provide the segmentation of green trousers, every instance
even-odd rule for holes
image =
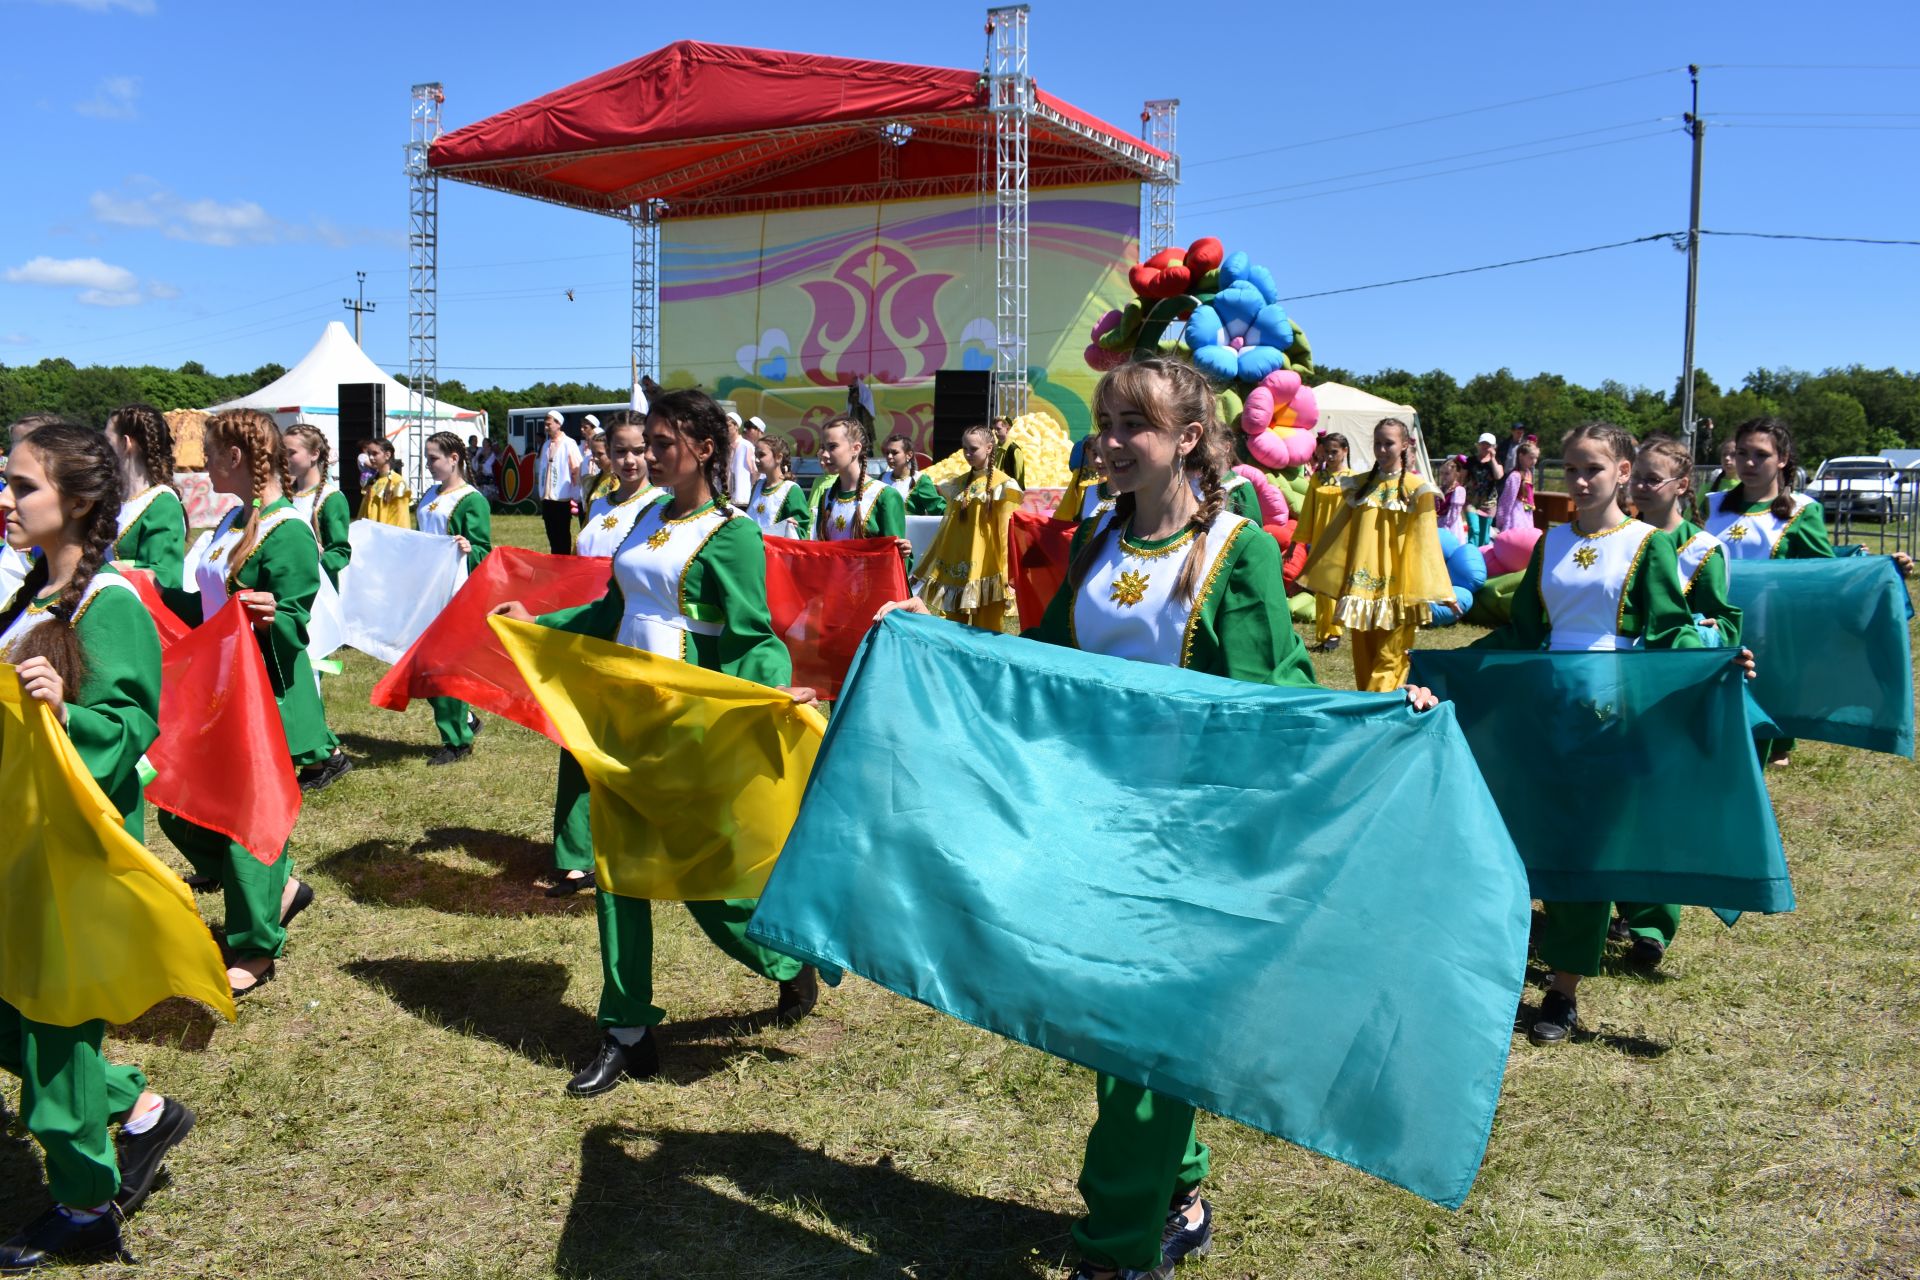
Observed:
[[[599,1024],[609,1027],[657,1026],[666,1016],[653,1002],[653,936],[650,900],[621,897],[602,888],[595,896],[601,947],[603,986],[598,1013]],[[758,899],[686,902],[697,924],[722,951],[759,975],[777,981],[792,979],[804,968],[802,961],[754,944],[744,936]]]
[[[474,737],[474,728],[467,703],[456,699],[435,697],[428,699],[433,711],[434,722],[444,746],[456,748],[470,746]]]
[[[1596,976],[1599,972],[1606,945],[1613,907],[1611,902],[1544,902],[1545,921],[1537,939],[1536,951],[1540,960],[1552,970],[1584,976]]]
[[[1676,904],[1649,904],[1619,903],[1617,909],[1626,922],[1633,936],[1653,940],[1665,947],[1671,946],[1677,933],[1681,917],[1681,907]]]
[[[1209,1150],[1197,1140],[1193,1106],[1103,1074],[1096,1076],[1098,1116],[1089,1135],[1078,1186],[1089,1211],[1072,1227],[1072,1234],[1084,1258],[1099,1265],[1150,1271],[1160,1265],[1163,1234],[1171,1202],[1199,1185],[1209,1173]]]
[[[20,1078],[22,1119],[44,1150],[49,1191],[57,1203],[75,1208],[90,1209],[111,1200],[120,1189],[120,1177],[108,1128],[112,1118],[130,1113],[148,1084],[136,1067],[107,1064],[100,1051],[106,1023],[97,1019],[75,1027],[56,1027],[28,1020],[10,1005],[0,1001],[0,1068]]]
[[[556,868],[562,872],[593,870],[595,866],[590,822],[589,785],[573,754],[563,750],[560,755],[554,811],[554,859]]]
[[[271,866],[264,865],[241,845],[223,835],[198,826],[165,811],[159,811],[159,825],[198,873],[221,883],[225,901],[225,945],[232,959],[281,955],[288,934],[281,924],[282,896],[292,874],[292,858],[286,848]]]

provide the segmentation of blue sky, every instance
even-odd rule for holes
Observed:
[[[1179,240],[1210,233],[1272,265],[1287,294],[1303,294],[1681,230],[1687,215],[1686,62],[1702,62],[1707,136],[1705,227],[1738,231],[1920,239],[1920,7],[1910,3],[1790,3],[1225,6],[1183,22],[1178,5],[1040,2],[1032,13],[1033,73],[1049,91],[1125,126],[1148,96],[1182,99]],[[410,83],[441,79],[451,129],[682,37],[972,68],[981,62],[983,4],[431,5],[332,3],[315,8],[170,0],[0,0],[0,80],[11,193],[0,205],[0,362],[201,363],[220,373],[297,360],[367,270],[366,350],[390,370],[405,368],[405,187],[400,169]],[[1661,242],[1559,261],[1293,304],[1321,361],[1361,370],[1443,368],[1461,376],[1501,367],[1670,388],[1680,363],[1685,258]],[[520,385],[545,377],[622,381],[627,339],[626,231],[611,221],[450,184],[442,188],[440,369],[472,385]],[[1715,238],[1704,245],[1699,363],[1725,385],[1755,366],[1920,365],[1920,248]]]

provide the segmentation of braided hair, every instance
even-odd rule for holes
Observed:
[[[283,431],[283,450],[285,441],[297,440],[304,444],[313,455],[320,474],[320,485],[323,490],[330,473],[331,461],[331,445],[323,431],[309,423],[297,423]]]
[[[48,412],[31,412],[16,419],[9,425],[8,433],[11,446],[17,446],[25,442],[32,432],[44,426],[58,424],[75,425],[72,420],[56,413]]]
[[[213,414],[205,424],[205,448],[210,455],[215,449],[234,448],[240,450],[249,474],[249,492],[242,498],[249,508],[241,539],[228,558],[228,589],[234,590],[239,570],[258,542],[262,508],[268,488],[277,481],[284,494],[293,488],[280,433],[272,418],[256,409],[232,409]]]
[[[1412,431],[1403,420],[1389,416],[1376,423],[1374,430],[1389,426],[1397,429],[1402,442],[1398,451],[1399,468],[1396,478],[1396,496],[1404,503],[1406,499],[1407,476],[1411,468],[1410,454],[1412,442]],[[1373,490],[1382,478],[1380,455],[1376,452],[1373,462],[1366,479],[1359,491],[1362,499]]]
[[[76,695],[89,673],[86,657],[75,628],[83,601],[100,567],[108,560],[117,532],[123,485],[119,464],[103,432],[56,418],[35,425],[31,439],[20,443],[17,448],[31,450],[44,469],[48,482],[62,497],[90,504],[77,519],[82,554],[72,576],[50,608],[50,622],[30,629],[13,644],[5,659],[17,665],[31,656],[46,657],[72,696]],[[44,554],[37,558],[26,578],[0,616],[0,634],[4,633],[49,583],[50,559]]]
[[[858,523],[856,534],[865,536],[865,515],[859,510],[858,496],[864,488],[871,447],[870,435],[864,423],[857,417],[842,414],[831,419],[820,428],[822,441],[826,432],[836,427],[842,428],[856,448],[859,465],[855,491],[855,519]],[[830,511],[834,493],[839,483],[837,476],[824,476],[820,487],[825,507]]]
[[[681,388],[662,392],[650,399],[647,420],[649,424],[657,422],[670,428],[691,446],[703,441],[712,445],[712,451],[702,469],[714,506],[723,517],[731,511],[727,482],[730,454],[727,419],[716,401],[701,388]]]
[[[792,448],[791,442],[785,438],[768,435],[763,435],[759,443],[767,447],[777,460],[781,481],[792,481],[794,477],[791,464]]]
[[[1791,482],[1797,463],[1790,427],[1786,421],[1777,417],[1759,417],[1742,423],[1735,428],[1733,439],[1737,442],[1753,435],[1765,435],[1773,443],[1779,462],[1778,490],[1769,507],[1770,514],[1782,521],[1791,519],[1795,509],[1791,488]],[[1743,509],[1751,503],[1745,492],[1745,483],[1741,480],[1727,500],[1735,509]]]
[[[171,430],[160,410],[148,404],[137,402],[122,406],[108,415],[106,426],[108,432],[132,443],[143,476],[148,486],[158,483],[172,489],[175,464]],[[126,499],[137,496],[132,485],[122,480]]]
[[[1186,362],[1154,356],[1131,361],[1103,374],[1093,396],[1096,418],[1111,417],[1123,405],[1139,410],[1156,429],[1175,434],[1194,422],[1201,426],[1199,442],[1180,461],[1181,470],[1198,481],[1199,503],[1187,526],[1196,535],[1174,588],[1175,596],[1190,607],[1195,603],[1207,559],[1206,544],[1209,530],[1226,505],[1224,479],[1232,459],[1232,445],[1218,416],[1216,398],[1204,375]],[[1069,584],[1077,590],[1091,566],[1100,539],[1088,537],[1069,568]],[[1135,495],[1128,492],[1117,495],[1111,527],[1117,532],[1125,530],[1135,512]]]
[[[919,471],[918,459],[911,439],[903,433],[896,432],[885,439],[882,448],[898,443],[903,446],[907,459],[905,476],[895,475],[891,478],[897,481],[904,478],[911,480],[917,478]]]
[[[463,484],[471,484],[469,449],[463,438],[451,431],[441,431],[428,436],[424,444],[438,447],[444,456],[458,459],[458,479]]]

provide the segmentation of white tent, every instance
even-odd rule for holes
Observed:
[[[271,414],[282,428],[304,421],[322,429],[332,445],[336,479],[341,461],[338,421],[340,384],[380,383],[385,387],[386,436],[394,440],[397,458],[405,465],[415,493],[421,492],[424,478],[417,472],[422,451],[412,437],[423,439],[437,430],[453,430],[462,435],[487,435],[486,415],[431,399],[425,410],[428,420],[424,430],[416,431],[407,389],[364,354],[342,322],[332,320],[311,350],[279,379],[246,396],[211,407],[211,411],[234,408],[254,408]]]
[[[1370,469],[1374,458],[1372,443],[1374,427],[1383,418],[1398,418],[1412,427],[1416,446],[1416,464],[1421,475],[1431,478],[1435,475],[1415,408],[1399,404],[1344,384],[1328,382],[1312,387],[1320,413],[1317,430],[1323,433],[1332,432],[1343,435],[1350,445],[1349,468]]]

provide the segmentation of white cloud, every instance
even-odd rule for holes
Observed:
[[[32,345],[33,339],[28,335],[15,332],[11,332],[0,336],[0,345],[15,346],[25,346]]]
[[[37,0],[41,4],[72,8],[99,13],[110,12],[117,9],[140,15],[150,15],[156,12],[155,0]]]
[[[147,287],[148,296],[161,300],[171,300],[179,297],[181,292],[176,286],[159,281],[150,281]]]
[[[5,279],[12,283],[64,288],[80,288],[103,293],[124,293],[137,288],[137,279],[133,272],[97,258],[56,259],[42,255],[37,256],[21,266],[6,269]]]
[[[85,289],[76,296],[76,300],[85,305],[114,308],[138,305],[144,300],[141,294],[137,290],[123,291],[112,291],[96,289]]]
[[[133,76],[112,76],[101,81],[93,98],[76,104],[74,110],[82,115],[109,120],[134,120],[138,114],[135,104],[139,91],[140,79]]]
[[[223,247],[245,244],[318,243],[334,249],[366,244],[395,245],[404,243],[404,234],[395,229],[345,228],[317,216],[302,224],[277,217],[253,200],[222,201],[214,198],[183,199],[148,178],[136,176],[125,181],[118,192],[95,191],[88,202],[95,221],[116,226],[157,229],[170,239]]]

